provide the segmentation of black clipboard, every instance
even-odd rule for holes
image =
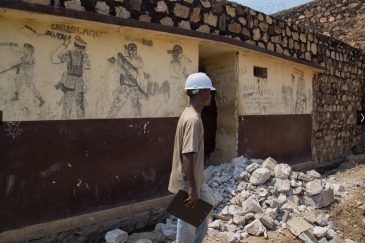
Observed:
[[[214,206],[210,204],[200,199],[199,198],[194,207],[194,208],[185,206],[183,201],[188,198],[188,193],[182,190],[179,190],[167,207],[165,211],[170,214],[196,227],[198,227],[207,216]]]

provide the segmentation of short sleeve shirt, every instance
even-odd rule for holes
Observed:
[[[185,153],[189,153],[193,152],[194,164],[194,173],[197,191],[199,189],[205,180],[204,173],[204,131],[202,121],[199,113],[192,107],[186,107],[179,119],[177,126],[174,145],[172,168],[168,190],[173,193],[177,193],[180,188],[188,192],[189,188],[189,184],[183,166],[183,159],[182,155]]]

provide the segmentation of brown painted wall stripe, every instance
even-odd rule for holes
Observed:
[[[141,119],[81,120],[57,121],[24,121],[17,126],[21,133],[14,137],[9,135],[7,121],[1,126],[0,143],[1,150],[0,157],[0,232],[35,224],[82,214],[156,198],[170,194],[167,190],[167,186],[170,175],[174,136],[178,118],[145,118]]]
[[[301,115],[275,115],[239,116],[239,132],[238,155],[242,155],[247,158],[258,158],[265,159],[270,156],[279,163],[286,163],[290,165],[298,164],[304,162],[311,161],[311,143],[312,125],[311,114],[303,114]]]

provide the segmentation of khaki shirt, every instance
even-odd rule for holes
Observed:
[[[182,189],[188,191],[190,187],[184,171],[182,154],[187,153],[194,152],[193,159],[194,157],[194,172],[196,184],[196,189],[199,190],[205,179],[204,174],[204,131],[202,121],[199,113],[192,107],[186,107],[181,115],[177,125],[174,146],[172,169],[168,190],[173,193],[177,193],[179,189]]]

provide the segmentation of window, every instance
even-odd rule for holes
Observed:
[[[254,66],[254,77],[267,78],[267,68],[258,67]]]

